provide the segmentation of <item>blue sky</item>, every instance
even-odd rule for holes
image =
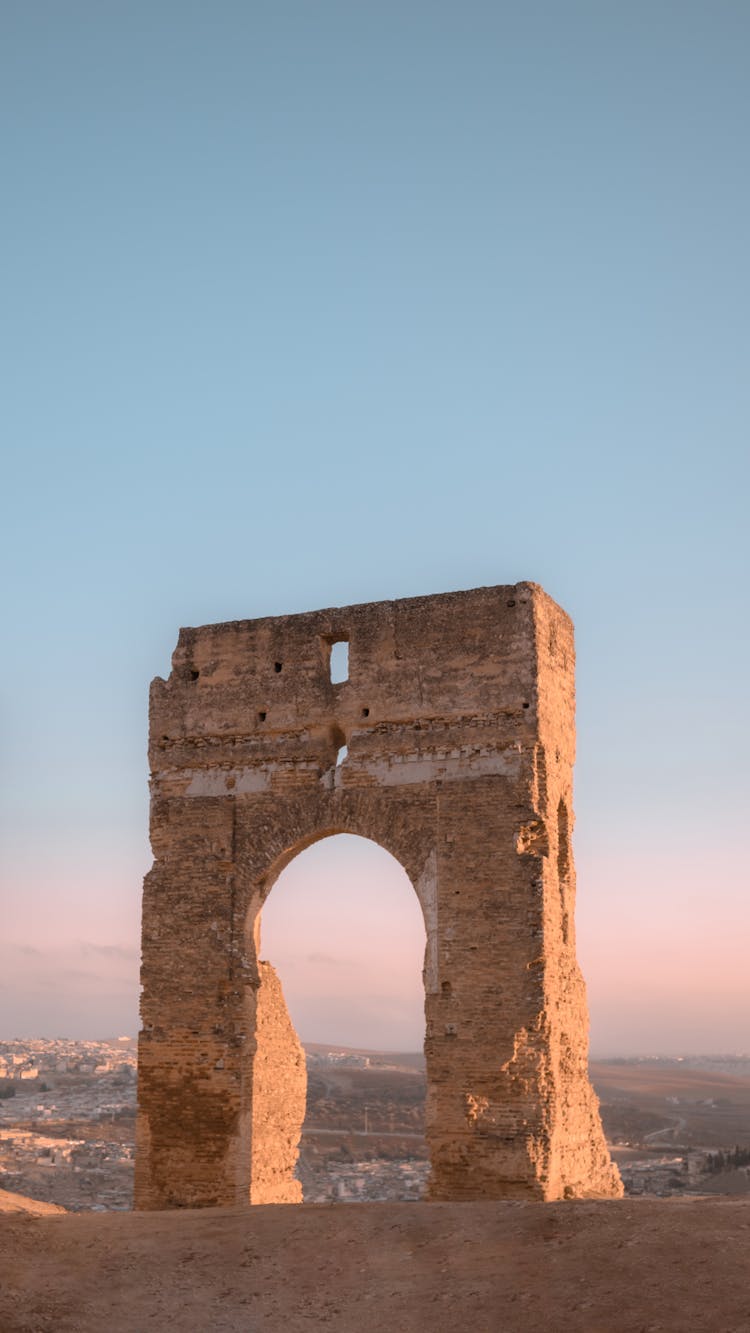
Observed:
[[[3,126],[1,496],[4,645],[0,678],[4,1023],[7,1032],[135,1028],[140,877],[146,867],[146,698],[149,678],[167,672],[178,626],[525,579],[541,582],[575,618],[579,659],[578,867],[580,952],[590,986],[593,1040],[601,1049],[750,1047],[744,959],[750,921],[744,830],[747,806],[747,540],[750,185],[747,170],[749,12],[744,2],[458,4],[6,3],[0,16],[0,122]]]

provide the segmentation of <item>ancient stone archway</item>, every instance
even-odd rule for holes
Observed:
[[[352,830],[328,829],[318,838],[305,837],[273,864],[268,874],[260,879],[251,898],[246,930],[252,938],[251,951],[258,960],[259,975],[256,996],[255,1034],[257,1043],[253,1071],[250,1193],[250,1202],[298,1202],[302,1200],[302,1189],[295,1177],[299,1145],[306,1113],[306,1074],[304,1053],[290,1020],[276,969],[261,956],[268,955],[266,934],[262,926],[266,905],[284,871],[313,844]],[[420,894],[399,860],[374,839],[357,836],[355,841],[379,847],[388,861],[399,867],[406,881],[405,892],[413,895],[422,926],[421,960],[425,952],[424,906]]]
[[[281,979],[287,1005],[300,1035],[311,1041],[345,1047],[407,1053],[423,1050],[425,1029],[423,972],[426,936],[423,910],[413,885],[400,862],[373,840],[341,833],[320,840],[298,853],[279,875],[264,902],[259,919],[260,957],[270,960]]]
[[[141,1208],[279,1201],[298,1197],[283,1144],[290,1137],[300,1093],[300,1057],[276,981],[257,960],[252,925],[277,874],[300,849],[328,833],[349,832],[371,838],[400,860],[421,900],[427,931],[425,986],[428,1138],[433,1199],[618,1195],[622,1189],[607,1152],[587,1071],[587,1014],[573,931],[574,876],[569,836],[574,735],[574,641],[569,619],[536,585],[522,584],[182,630],[169,679],[152,685],[150,720],[151,836],[156,861],[144,887],[136,1206]],[[331,646],[343,640],[350,646],[349,679],[335,685],[329,676]]]

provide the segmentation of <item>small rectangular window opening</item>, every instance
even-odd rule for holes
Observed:
[[[332,684],[342,683],[348,680],[349,674],[349,645],[347,640],[340,640],[331,643],[330,660],[330,679]]]

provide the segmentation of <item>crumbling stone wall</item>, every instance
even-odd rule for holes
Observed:
[[[549,1198],[620,1195],[620,1180],[608,1156],[587,1071],[587,1019],[584,986],[575,958],[572,780],[575,741],[573,632],[569,618],[534,584],[521,584],[181,630],[169,680],[154,680],[150,705],[151,833],[155,861],[144,887],[136,1206],[143,1208],[270,1201],[296,1197],[291,1175],[303,1108],[295,1067],[300,1057],[275,979],[258,960],[256,923],[267,894],[284,866],[304,847],[328,834],[347,832],[372,838],[401,861],[419,898],[426,923],[425,988],[428,1140],[432,1164],[431,1195],[435,1199]],[[343,639],[349,643],[349,678],[334,685],[329,672],[331,645]],[[290,1078],[284,1123],[274,1121],[270,1100]]]
[[[302,1186],[294,1176],[306,1106],[307,1077],[305,1055],[289,1017],[279,980],[271,964],[262,960],[259,964],[259,984],[256,994],[255,1032],[256,1048],[253,1066],[250,1203],[294,1203],[302,1201]]]

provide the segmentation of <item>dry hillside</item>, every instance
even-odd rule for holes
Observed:
[[[460,1327],[483,1333],[747,1333],[750,1328],[750,1204],[741,1201],[627,1201],[554,1204],[374,1204],[331,1207],[308,1205],[196,1212],[0,1218],[0,1274],[2,1333],[162,1333],[306,1333],[317,1328],[348,1333],[453,1333]]]

